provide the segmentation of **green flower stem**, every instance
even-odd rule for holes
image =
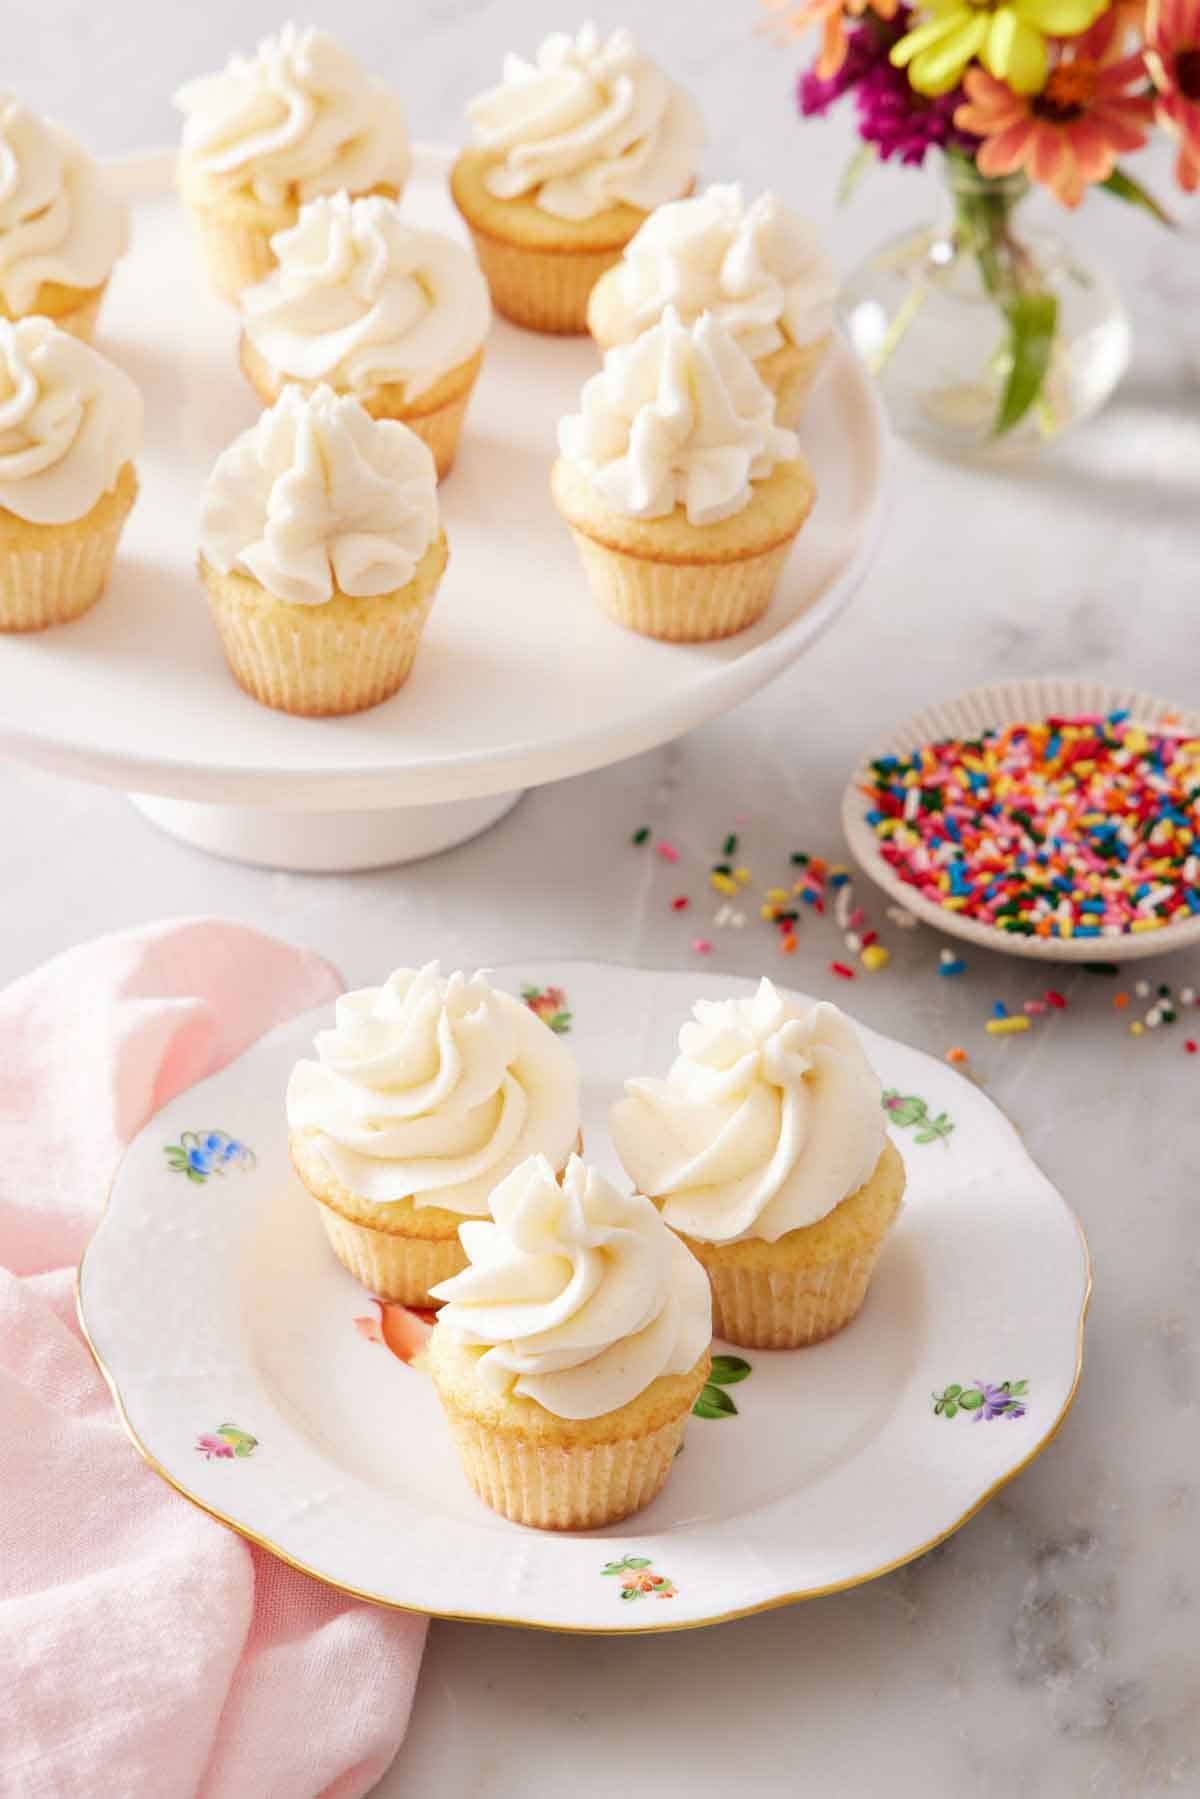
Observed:
[[[1040,288],[1037,269],[1012,229],[1013,212],[1027,190],[1027,183],[1011,179],[991,181],[977,173],[971,159],[956,151],[947,152],[955,219],[955,234],[963,248],[975,257],[985,291],[996,302],[1006,321],[1006,346],[1002,357],[1007,373],[993,428],[997,438],[1012,430],[1033,407],[1041,433],[1049,437],[1058,425],[1052,403],[1044,388],[1051,367],[1058,320],[1058,299]]]
[[[870,372],[877,376],[884,370],[916,319],[930,291],[928,283],[918,280],[913,283],[904,301],[889,324],[886,332],[876,350],[871,354],[868,364]]]

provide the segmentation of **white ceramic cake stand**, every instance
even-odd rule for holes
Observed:
[[[240,860],[296,870],[358,869],[417,858],[461,842],[503,816],[524,788],[606,765],[666,742],[740,702],[794,662],[848,603],[875,554],[883,523],[887,446],[879,405],[855,358],[839,344],[800,433],[820,490],[817,506],[795,548],[767,618],[733,640],[699,647],[659,644],[622,631],[595,608],[547,488],[557,423],[599,361],[590,340],[543,337],[496,322],[456,467],[440,492],[451,557],[410,683],[389,702],[348,719],[306,720],[275,713],[245,696],[228,675],[194,570],[202,485],[217,454],[261,409],[238,369],[236,315],[211,295],[172,183],[172,157],[160,155],[114,165],[113,177],[134,202],[134,247],[113,278],[97,345],[129,370],[146,396],[146,441],[138,464],[142,487],[107,595],[82,621],[37,635],[0,638],[0,751],[75,777],[122,788],[154,823],[191,843]],[[412,221],[460,232],[445,186],[446,154],[419,150],[403,207]]]

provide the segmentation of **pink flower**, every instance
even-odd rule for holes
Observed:
[[[978,67],[969,69],[965,77],[966,100],[953,115],[957,127],[984,139],[976,158],[979,173],[996,178],[1022,170],[1033,180],[1049,188],[1066,207],[1078,207],[1090,185],[1108,179],[1119,156],[1143,146],[1154,107],[1144,90],[1145,76],[1141,55],[1123,56],[1124,22],[1111,11],[1087,32],[1055,47],[1052,65],[1042,91],[1032,95],[1019,94]]]
[[[552,1017],[565,1007],[566,999],[565,991],[555,986],[549,986],[540,990],[536,998],[529,1002],[531,1008],[541,1017]]]
[[[1179,140],[1176,175],[1181,187],[1190,193],[1200,187],[1200,0],[1154,0],[1150,8],[1146,60],[1158,91],[1157,110],[1160,123]]]
[[[203,1454],[206,1459],[234,1459],[234,1447],[222,1437],[209,1433],[198,1436],[195,1447],[197,1451]]]

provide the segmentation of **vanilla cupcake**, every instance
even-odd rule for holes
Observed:
[[[679,1056],[664,1079],[630,1079],[611,1116],[618,1154],[634,1184],[657,1202],[665,1219],[703,1263],[712,1281],[715,1334],[740,1346],[791,1349],[821,1341],[850,1323],[862,1306],[885,1234],[900,1210],[905,1182],[902,1161],[887,1137],[880,1086],[849,1020],[831,1003],[800,1006],[763,980],[754,998],[698,1003],[679,1034]]]
[[[372,416],[406,423],[431,449],[440,478],[452,465],[469,398],[480,369],[491,313],[486,282],[470,254],[446,235],[405,225],[395,202],[374,196],[352,201],[345,193],[317,198],[304,206],[297,225],[271,240],[278,266],[266,280],[242,293],[242,368],[261,398],[270,405],[287,384],[309,391],[322,382],[357,399]]]
[[[693,182],[705,132],[695,103],[640,51],[631,32],[619,29],[604,40],[590,23],[574,38],[558,32],[544,40],[533,63],[511,54],[505,61],[502,82],[467,107],[475,144],[457,159],[450,178],[453,197],[470,228],[497,310],[518,324],[548,333],[585,332],[588,293],[656,206],[687,193]]]
[[[357,401],[323,386],[308,394],[292,387],[220,455],[209,477],[203,503],[199,568],[226,659],[238,684],[255,699],[278,710],[306,716],[340,715],[374,706],[394,694],[408,678],[449,553],[439,522],[434,461],[428,448],[406,425],[371,418]]]
[[[436,962],[419,970],[399,969],[382,986],[345,994],[336,1002],[334,1026],[316,1037],[317,1061],[299,1061],[291,1076],[286,1099],[291,1157],[299,1176],[317,1203],[328,1238],[342,1264],[376,1296],[412,1305],[428,1305],[431,1286],[465,1267],[458,1231],[465,1218],[487,1217],[489,1194],[517,1165],[536,1152],[561,1170],[579,1141],[579,1078],[574,1059],[564,1043],[523,1003],[491,987],[483,974],[441,976]]]
[[[34,631],[78,617],[96,603],[106,584],[123,526],[139,490],[133,462],[140,448],[143,410],[139,390],[129,376],[83,342],[38,316],[13,323],[0,318],[0,632]]]
[[[793,427],[831,344],[837,276],[814,228],[783,205],[773,193],[763,193],[747,207],[739,184],[711,186],[700,195],[658,207],[627,246],[621,260],[593,287],[588,306],[588,327],[602,351],[632,341],[658,322],[670,305],[686,325],[708,312],[719,319],[754,365],[761,380],[775,393],[778,423]]]
[[[0,95],[0,318],[47,317],[61,329],[89,343],[113,266],[129,245],[128,207],[106,188],[99,169],[90,154],[61,127],[36,115],[11,96]]]
[[[649,1504],[667,1480],[689,1413],[710,1371],[711,1305],[704,1271],[645,1198],[625,1195],[574,1156],[559,1180],[546,1157],[527,1159],[490,1193],[490,1221],[463,1224],[459,1235],[470,1266],[433,1289],[442,1308],[427,1350],[429,1366],[471,1485],[486,1504],[517,1523],[548,1529],[591,1529],[612,1523]]]
[[[815,488],[794,434],[775,424],[774,399],[723,325],[709,314],[687,328],[669,307],[660,322],[629,346],[608,351],[603,368],[582,390],[581,411],[559,425],[560,455],[552,471],[552,494],[574,537],[595,598],[607,613],[632,631],[667,640],[700,641],[728,636],[749,626],[765,612],[783,563],[814,502]]]
[[[181,193],[194,217],[213,286],[223,298],[236,302],[243,288],[263,280],[275,263],[270,239],[295,224],[302,206],[316,196],[344,190],[352,196],[374,193],[397,199],[408,176],[410,161],[406,123],[397,99],[380,83],[370,78],[351,55],[326,31],[286,24],[276,37],[263,39],[252,58],[235,54],[222,72],[190,81],[178,90],[174,102],[186,116],[177,176]]]

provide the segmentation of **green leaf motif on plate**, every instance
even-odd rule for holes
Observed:
[[[692,1409],[694,1416],[704,1419],[717,1420],[738,1415],[738,1408],[730,1395],[723,1389],[748,1378],[752,1372],[752,1365],[742,1357],[731,1355],[718,1355],[713,1357],[709,1375]]]
[[[891,1123],[902,1129],[914,1129],[914,1141],[921,1146],[941,1141],[948,1148],[948,1140],[956,1127],[946,1112],[932,1114],[925,1099],[916,1095],[905,1095],[894,1089],[887,1089],[882,1096],[882,1103]]]
[[[724,1355],[713,1356],[708,1383],[724,1386],[735,1384],[748,1378],[752,1371],[751,1364],[740,1356]]]

